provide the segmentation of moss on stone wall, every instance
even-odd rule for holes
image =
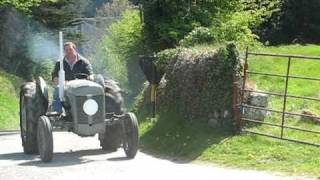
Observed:
[[[160,71],[164,71],[165,75],[162,80],[158,88],[158,106],[163,113],[169,107],[174,107],[174,109],[188,121],[206,121],[212,124],[227,127],[231,127],[234,125],[232,108],[233,90],[233,81],[240,79],[241,65],[238,51],[234,44],[229,44],[225,46],[210,50],[188,49],[182,48],[166,50],[157,54],[156,64]]]

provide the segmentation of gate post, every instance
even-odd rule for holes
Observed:
[[[286,106],[287,101],[288,87],[289,78],[290,70],[291,61],[291,57],[289,55],[288,59],[287,70],[286,74],[285,89],[283,103],[282,117],[281,128],[281,136],[279,137],[283,138],[285,118]]]
[[[241,131],[241,119],[240,112],[239,95],[239,82],[235,79],[237,78],[234,78],[233,85],[233,111],[235,123],[236,127],[235,126],[236,130],[235,128],[236,133],[240,133]]]
[[[240,131],[241,133],[243,124],[242,120],[243,106],[244,95],[246,82],[247,77],[248,63],[249,48],[247,47],[246,49],[244,66],[243,68],[242,83],[242,88],[240,90],[240,102],[238,104],[239,111],[238,114],[239,118],[238,116],[238,121],[239,125],[238,123],[239,133]]]

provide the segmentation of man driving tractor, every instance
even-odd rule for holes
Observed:
[[[115,151],[122,146],[125,153],[128,158],[134,158],[138,150],[139,138],[138,125],[138,121],[134,113],[125,111],[122,107],[123,101],[120,88],[114,81],[106,80],[99,74],[94,76],[91,64],[84,58],[77,53],[75,43],[69,42],[62,44],[62,32],[59,32],[59,41],[61,52],[60,62],[56,63],[52,76],[53,85],[55,85],[53,107],[54,111],[49,108],[48,86],[42,77],[36,77],[35,81],[25,83],[21,86],[20,95],[20,125],[22,145],[24,153],[29,154],[39,153],[40,157],[43,162],[50,162],[53,157],[53,129],[67,130],[74,133],[82,137],[86,137],[98,135],[101,148],[108,151]],[[64,58],[62,52],[64,48]],[[61,114],[63,109],[63,115]]]
[[[93,71],[90,62],[79,54],[76,49],[76,45],[72,42],[65,42],[63,48],[64,46],[64,53],[65,55],[63,61],[63,66],[65,73],[65,80],[67,81],[74,80],[78,74],[85,78],[89,80],[94,80]],[[55,87],[54,89],[53,98],[53,107],[55,112],[61,113],[62,111],[62,106],[61,101],[59,97],[59,87],[58,89],[59,80],[58,76],[60,68],[60,62],[57,62],[52,73],[52,80]]]

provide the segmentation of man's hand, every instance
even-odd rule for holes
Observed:
[[[58,86],[59,84],[59,79],[60,78],[57,77],[53,78],[53,82],[54,86]],[[70,81],[65,80],[65,84],[66,83]]]
[[[88,75],[87,78],[87,80],[89,80],[93,81],[94,79],[94,75]]]

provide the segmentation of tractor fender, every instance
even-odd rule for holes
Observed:
[[[41,94],[44,99],[45,97],[46,103],[46,107],[47,105],[46,109],[47,109],[49,102],[48,91],[48,87],[45,81],[42,77],[41,78],[40,76],[36,78],[36,81],[37,91],[40,91],[40,95]]]

